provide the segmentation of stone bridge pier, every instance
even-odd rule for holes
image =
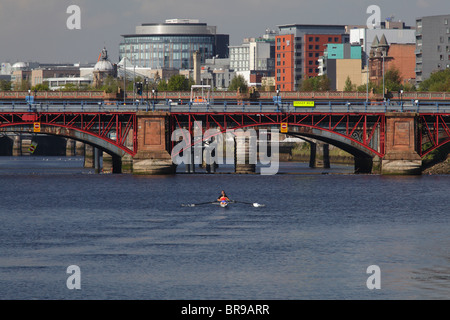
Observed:
[[[385,148],[385,154],[381,162],[381,170],[382,174],[391,175],[420,175],[422,170],[422,160],[418,152],[418,148],[421,148],[418,142],[418,115],[415,113],[404,113],[394,112],[386,114]]]
[[[167,112],[137,112],[137,152],[132,161],[133,171],[134,174],[170,174],[175,173],[176,167],[172,160],[169,150],[169,139],[170,135],[169,128],[169,117]]]

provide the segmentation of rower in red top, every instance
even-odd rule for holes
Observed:
[[[222,189],[221,194],[218,198],[217,201],[221,202],[222,201],[230,201],[225,192],[225,190],[224,192]]]

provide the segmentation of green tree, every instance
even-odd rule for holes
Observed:
[[[353,84],[349,76],[348,76],[345,82],[345,85],[343,91],[345,92],[349,92],[356,91],[356,85]]]
[[[107,93],[117,93],[120,86],[119,84],[119,80],[109,75],[104,80],[102,85],[100,89]]]
[[[329,91],[330,89],[330,79],[325,75],[321,76],[314,77],[306,78],[302,81],[302,82],[300,90],[303,91]]]
[[[31,88],[32,91],[49,91],[49,85],[48,81],[45,81],[45,82],[38,84]]]
[[[228,88],[229,91],[238,91],[238,90],[242,93],[243,93],[247,92],[248,88],[248,86],[247,82],[243,76],[241,75],[237,75],[232,79]]]
[[[419,91],[443,92],[450,92],[450,69],[444,69],[446,70],[442,70],[435,72],[433,72],[428,79],[425,80],[419,84]]]
[[[192,84],[192,81],[184,76],[180,74],[176,75],[173,75],[169,80],[167,84],[168,90],[171,91],[189,91]]]
[[[399,69],[394,68],[392,68],[385,72],[385,89],[388,91],[393,92],[397,92],[404,87],[402,85],[402,80]]]
[[[0,80],[0,91],[10,91],[12,87],[12,85],[11,81],[4,80]]]
[[[374,83],[370,82],[369,83],[368,87],[369,93],[372,92],[377,93],[374,91],[377,91],[377,87]],[[357,86],[356,90],[359,92],[367,92],[367,84],[362,84],[364,85]]]
[[[161,79],[158,84],[157,86],[157,90],[160,91],[168,91],[169,89],[168,90],[168,85],[167,81],[166,81],[163,79]]]

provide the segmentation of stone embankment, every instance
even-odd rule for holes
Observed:
[[[446,160],[440,163],[434,165],[430,167],[425,169],[422,174],[435,175],[450,174],[450,155]]]

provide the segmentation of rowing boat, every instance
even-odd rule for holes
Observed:
[[[182,206],[187,207],[193,207],[203,205],[207,205],[211,204],[215,205],[219,205],[223,208],[227,208],[230,203],[238,203],[251,205],[256,208],[261,207],[265,207],[265,205],[263,204],[246,202],[231,200],[232,201],[227,200],[224,200],[220,201],[208,202],[193,204],[182,204]]]
[[[229,202],[227,201],[222,201],[219,203],[222,208],[224,208],[228,206]]]

